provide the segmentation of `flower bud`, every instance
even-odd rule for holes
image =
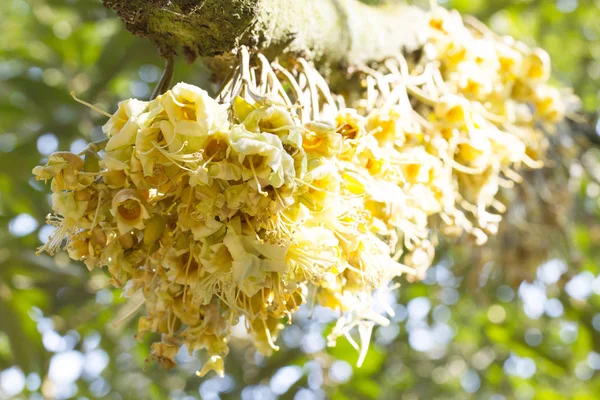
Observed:
[[[107,244],[107,234],[103,231],[101,227],[97,226],[91,231],[89,242],[91,246],[95,253],[100,252]]]
[[[125,234],[118,237],[119,244],[120,244],[123,249],[124,250],[128,250],[134,247],[137,243],[137,237],[132,233],[134,232],[129,232]]]
[[[103,172],[102,176],[105,184],[110,188],[121,188],[125,186],[127,180],[127,176],[123,170],[110,170]]]
[[[89,149],[88,148],[85,152],[83,170],[86,172],[96,172],[100,171],[100,167],[99,162],[100,158],[99,157],[96,153]]]
[[[165,229],[166,223],[165,219],[161,215],[157,214],[146,221],[146,227],[144,231],[144,236],[143,241],[144,245],[149,246],[153,245],[156,241],[160,239]]]
[[[88,189],[82,189],[84,190],[79,190],[74,192],[74,197],[76,201],[88,201],[91,199],[92,195],[92,190]]]

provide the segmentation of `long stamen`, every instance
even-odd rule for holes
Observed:
[[[266,323],[266,321],[263,317],[262,321],[265,329],[265,332],[267,340],[268,343],[271,348],[276,351],[279,351],[279,346],[276,346],[271,335],[271,333]]]
[[[166,151],[162,148],[155,142],[152,142],[152,143],[156,150],[157,150],[163,155],[177,166],[182,169],[191,172],[195,172],[195,171],[184,166],[180,164],[172,157],[170,153]],[[182,161],[185,162],[191,162],[189,161]]]
[[[189,256],[185,271],[184,281],[183,302],[183,308],[185,312],[186,307],[186,303],[185,302],[186,298],[186,294],[188,286],[188,276],[189,270],[193,257],[192,253],[192,249],[190,246]]]
[[[88,102],[84,101],[80,99],[76,96],[74,91],[71,91],[70,94],[74,100],[86,106],[95,111],[108,117],[108,118],[112,118],[114,116],[112,115],[96,106],[95,106]]]
[[[268,196],[268,192],[263,191],[258,179],[254,166],[254,164],[252,158],[251,159],[250,157],[249,162],[251,169],[257,188],[258,193],[266,197]]]
[[[255,236],[259,243],[263,243],[264,242],[263,239],[261,239],[250,220],[246,214],[242,214],[244,215],[244,218],[247,224],[248,225],[255,235]]]
[[[133,316],[143,305],[145,302],[145,298],[144,298],[130,311],[128,312],[122,317],[118,320],[112,323],[113,327],[117,327],[122,323]]]

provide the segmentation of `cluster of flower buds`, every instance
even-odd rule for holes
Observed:
[[[372,309],[372,291],[387,287],[392,279],[403,274],[418,280],[433,260],[435,243],[429,227],[433,216],[441,217],[447,231],[458,230],[486,236],[498,219],[487,207],[502,208],[494,199],[502,174],[509,178],[517,175],[509,169],[522,163],[536,166],[528,148],[536,119],[556,120],[559,99],[536,100],[546,75],[547,61],[539,50],[528,52],[467,29],[450,14],[435,15],[431,19],[431,38],[422,59],[411,68],[403,57],[385,63],[385,71],[364,69],[367,98],[353,109],[342,107],[340,98],[331,94],[324,79],[303,59],[286,69],[258,55],[254,66],[242,47],[239,65],[216,99],[196,87],[182,82],[150,102],[131,99],[122,102],[103,128],[107,140],[91,145],[80,155],[63,152],[51,155],[46,165],[33,169],[38,180],[52,180],[54,214],[48,220],[57,228],[43,249],[51,253],[65,245],[70,257],[84,262],[89,269],[107,267],[113,282],[127,296],[141,292],[147,314],[139,319],[138,334],[159,333],[161,339],[152,345],[152,355],[168,368],[175,364],[175,356],[183,344],[191,352],[204,348],[209,355],[200,376],[213,369],[222,375],[232,326],[242,322],[261,353],[275,351],[278,333],[310,295],[321,305],[340,311],[340,317],[329,338],[331,344],[344,335],[358,348],[350,333],[356,326],[362,343],[359,365],[364,358],[373,326],[389,322]],[[472,65],[493,76],[481,80],[479,89],[464,79],[480,79],[460,65]],[[504,54],[529,67],[509,67]],[[476,215],[477,228],[465,214]],[[526,107],[537,100],[534,113]]]

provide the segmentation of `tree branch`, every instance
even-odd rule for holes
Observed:
[[[182,49],[189,61],[199,57],[211,57],[229,54],[241,45],[260,51],[268,57],[289,53],[302,53],[305,58],[332,64],[338,63],[355,65],[397,54],[402,50],[413,50],[419,47],[420,42],[419,33],[424,25],[424,13],[419,7],[391,4],[368,6],[356,0],[128,0],[103,0],[105,6],[116,11],[132,33],[149,38],[159,49],[164,57],[171,56]]]

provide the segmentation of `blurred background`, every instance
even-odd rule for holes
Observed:
[[[596,399],[600,397],[600,157],[598,113],[600,91],[600,1],[594,0],[549,0],[531,1],[459,0],[440,3],[477,16],[498,32],[544,47],[552,56],[556,83],[573,87],[581,99],[588,122],[564,127],[556,139],[556,163],[533,179],[534,183],[506,195],[514,204],[498,237],[481,250],[462,243],[442,243],[437,262],[422,283],[404,283],[394,295],[381,295],[381,304],[388,303],[397,312],[390,326],[376,330],[364,367],[354,368],[358,355],[344,339],[334,348],[326,348],[324,336],[331,327],[335,314],[323,308],[302,308],[297,323],[284,330],[278,342],[282,349],[268,360],[257,354],[239,331],[226,362],[226,378],[197,378],[194,373],[203,359],[180,354],[178,367],[168,372],[153,364],[145,365],[149,344],[134,341],[134,320],[112,326],[128,306],[101,271],[88,272],[84,265],[69,260],[66,254],[35,256],[35,250],[52,232],[44,218],[50,210],[49,188],[33,179],[30,170],[57,149],[78,152],[91,140],[99,140],[105,118],[70,99],[70,91],[112,113],[121,98],[148,98],[161,73],[162,61],[150,43],[127,32],[120,20],[95,0],[12,0],[0,2],[0,195],[0,398],[153,399],[355,399]],[[175,81],[186,81],[215,92],[207,69],[199,62],[189,65],[177,59]]]

